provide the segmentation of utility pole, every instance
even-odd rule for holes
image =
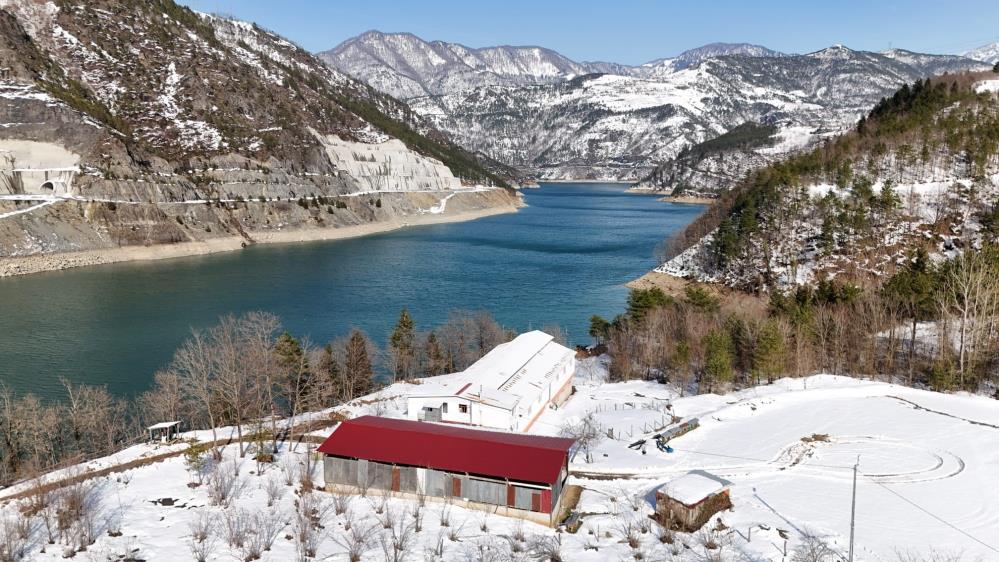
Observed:
[[[853,470],[853,487],[852,494],[851,517],[850,531],[849,552],[849,562],[854,562],[854,547],[855,525],[856,501],[857,480],[857,476],[859,464],[859,454]]]

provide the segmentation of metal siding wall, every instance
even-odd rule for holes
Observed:
[[[467,489],[463,490],[463,496],[472,501],[497,505],[506,505],[506,484],[502,482],[495,482],[469,478],[467,481]]]
[[[445,492],[446,484],[450,484],[450,479],[445,477],[445,473],[431,469],[426,469],[425,485],[426,495],[436,497],[445,497]]]
[[[357,462],[357,477],[358,485],[364,487],[369,485],[370,481],[368,468],[370,463],[365,459],[359,459]]]
[[[418,479],[417,476],[417,469],[414,467],[398,467],[400,474],[400,491],[409,492],[416,492]]]
[[[327,485],[345,484],[348,485],[356,485],[358,474],[357,461],[350,459],[345,459],[334,457],[325,457],[324,462],[324,469]]]
[[[333,469],[333,465],[332,460],[329,456],[324,456],[323,461],[323,465],[324,483],[328,486],[336,483],[334,478]]]
[[[521,486],[514,486],[515,492],[515,507],[519,509],[531,510],[532,495],[538,491],[537,489],[520,487]]]
[[[369,487],[380,490],[390,490],[392,479],[392,465],[369,461],[368,471],[369,479]]]

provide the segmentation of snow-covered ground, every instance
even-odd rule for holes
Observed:
[[[727,395],[678,396],[673,388],[649,382],[607,383],[603,359],[582,360],[574,395],[562,409],[547,411],[531,431],[554,436],[565,423],[593,412],[605,431],[614,433],[594,447],[591,464],[580,454],[572,461],[570,482],[583,488],[578,508],[583,526],[574,534],[429,501],[423,511],[422,531],[413,533],[408,560],[514,559],[536,539],[560,540],[563,560],[599,561],[632,559],[637,552],[652,560],[700,560],[720,552],[722,560],[783,560],[783,548],[794,549],[806,534],[818,535],[845,557],[849,533],[853,465],[859,458],[856,529],[857,561],[896,561],[898,552],[960,554],[963,560],[996,560],[999,550],[999,488],[991,484],[999,461],[999,402],[979,396],[938,394],[884,383],[829,376],[789,379]],[[238,490],[229,508],[210,504],[207,485],[191,488],[182,456],[97,479],[94,492],[103,523],[95,544],[76,558],[100,561],[136,548],[135,556],[149,560],[189,560],[190,523],[206,512],[220,528],[210,560],[244,558],[246,552],[228,545],[221,530],[241,512],[276,520],[275,541],[262,560],[291,560],[295,554],[295,504],[302,505],[296,482],[307,452],[302,444],[295,452],[282,448],[277,461],[258,474],[256,463],[248,458],[238,462],[234,445],[226,448],[221,472],[240,466]],[[719,514],[727,529],[706,534],[677,534],[672,544],[660,541],[655,524],[647,525],[657,486],[693,469],[705,470],[732,482],[733,510]],[[346,560],[346,523],[371,532],[364,559],[384,560],[381,542],[392,535],[383,525],[387,514],[396,516],[398,526],[413,521],[414,502],[376,497],[353,499],[349,515],[325,514],[317,559]],[[405,416],[405,395],[415,387],[401,382],[339,408],[342,413]],[[701,420],[699,428],[670,442],[675,451],[669,455],[650,445],[644,454],[627,446],[669,422],[670,415]],[[33,526],[30,560],[59,560],[64,547],[50,545],[42,555],[43,526]],[[638,530],[635,549],[624,540],[628,525]],[[268,487],[283,490],[273,506],[267,507]],[[14,502],[0,507],[4,517],[18,517]],[[123,455],[126,460],[148,453],[133,448]],[[705,551],[707,538],[722,546],[719,550]],[[329,502],[333,495],[318,491],[317,497]],[[286,484],[286,473],[292,473],[292,487]],[[107,530],[120,530],[121,536],[109,536]],[[443,543],[443,555],[433,554]],[[484,551],[500,557],[483,558]],[[321,469],[314,474],[321,485]]]

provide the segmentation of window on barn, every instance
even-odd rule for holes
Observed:
[[[460,404],[459,407],[459,412],[462,413],[468,413],[468,405],[464,404]]]
[[[442,403],[441,409],[443,413],[447,413],[448,411],[448,405],[445,401],[445,403]]]

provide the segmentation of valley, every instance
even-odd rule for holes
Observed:
[[[201,0],[0,0],[0,562],[45,560],[122,561],[552,562],[625,560],[675,562],[980,562],[999,554],[994,473],[999,423],[999,40],[993,30],[999,7],[963,0],[948,5],[775,3],[517,2],[230,3]]]

